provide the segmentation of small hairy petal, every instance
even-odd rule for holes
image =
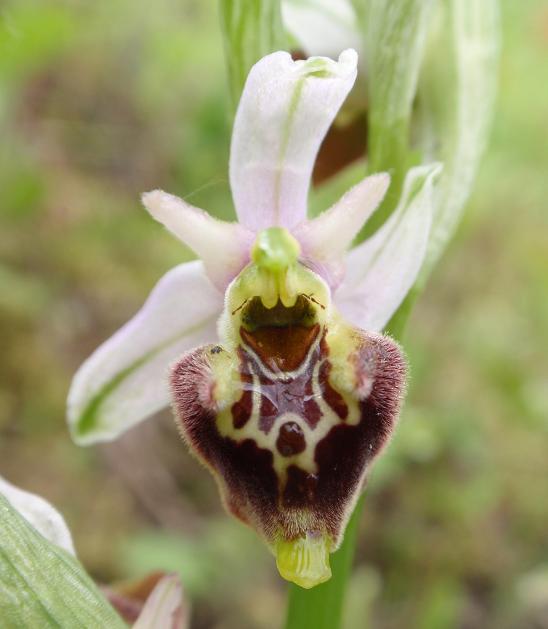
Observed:
[[[158,583],[148,598],[137,620],[132,629],[187,629],[188,625],[188,609],[184,601],[182,585],[178,574],[170,574],[162,578]]]
[[[302,0],[283,0],[281,5],[283,22],[286,28],[296,39],[300,48],[309,56],[314,55],[336,56],[343,50],[350,47],[360,50],[362,43],[362,39],[358,24],[357,17],[351,2],[347,0],[314,0],[314,2],[302,2]]]
[[[188,204],[178,197],[159,190],[142,194],[142,202],[152,216],[194,251],[202,260],[209,278],[223,292],[226,287],[249,261],[249,252],[253,239],[253,234],[237,223],[225,222],[214,218],[204,211]]]
[[[350,252],[347,257],[345,278],[335,295],[334,301],[344,316],[355,325],[371,331],[381,331],[405,297],[415,281],[424,259],[432,220],[433,182],[441,170],[439,163],[413,168],[407,173],[400,202],[386,223],[371,237]]]
[[[338,63],[325,57],[313,57],[304,61],[293,61],[287,52],[276,52],[261,59],[251,70],[241,98],[234,125],[230,158],[230,181],[236,210],[241,224],[255,231],[276,225],[291,228],[306,218],[308,189],[313,166],[320,145],[331,123],[356,79],[357,56],[354,50],[347,50],[340,54]]]
[[[73,438],[81,445],[110,440],[170,403],[167,377],[168,365],[189,348],[216,339],[216,322],[223,306],[223,296],[208,280],[201,262],[196,261],[177,266],[167,273],[159,282],[140,311],[112,337],[97,349],[83,364],[74,377],[68,397],[68,419]]]
[[[318,325],[306,341],[309,350],[295,369],[294,361],[280,370],[281,361],[272,361],[268,355],[255,353],[243,342],[235,352],[220,346],[206,346],[186,354],[174,367],[171,378],[174,408],[181,431],[189,446],[208,467],[217,480],[227,509],[236,517],[253,527],[278,555],[278,565],[283,576],[305,587],[311,587],[330,577],[323,550],[334,551],[340,543],[348,519],[362,487],[368,467],[386,443],[397,419],[405,384],[406,364],[399,347],[388,337],[364,332],[339,323],[332,332],[320,332]],[[301,551],[299,540],[303,540],[306,558],[315,561],[316,572],[298,564]],[[322,540],[316,552],[310,547],[314,540]],[[280,327],[278,335],[290,334]]]
[[[328,210],[313,220],[303,222],[293,230],[294,235],[300,242],[302,249],[302,258],[306,264],[312,268],[326,279],[332,288],[336,287],[342,278],[343,264],[344,255],[362,226],[376,209],[382,200],[389,186],[390,178],[387,173],[380,173],[368,177],[345,193],[341,199]]]
[[[62,516],[53,506],[40,496],[21,490],[0,477],[0,491],[11,505],[15,509],[46,539],[75,555],[74,547],[71,534]]]

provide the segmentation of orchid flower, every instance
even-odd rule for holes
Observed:
[[[381,332],[415,281],[424,257],[430,228],[432,184],[440,168],[435,164],[409,170],[398,206],[382,227],[370,238],[351,250],[353,239],[381,201],[390,183],[387,173],[371,175],[346,192],[335,205],[313,220],[307,220],[307,197],[312,169],[320,144],[357,77],[357,53],[352,49],[342,52],[337,62],[320,56],[294,62],[287,52],[276,52],[261,59],[250,71],[236,115],[230,153],[230,183],[239,223],[223,222],[159,189],[142,195],[144,204],[152,216],[192,249],[202,260],[178,265],[162,278],[139,313],[83,363],[74,378],[68,399],[70,429],[80,445],[112,439],[171,402],[184,440],[215,477],[227,510],[258,531],[276,556],[280,575],[306,588],[330,578],[329,554],[338,548],[350,514],[362,488],[368,466],[387,442],[396,422],[405,385],[406,364],[400,347]]]

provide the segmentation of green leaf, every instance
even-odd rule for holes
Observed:
[[[69,552],[70,554],[75,555],[74,547],[71,534],[62,516],[51,504],[41,497],[32,493],[23,490],[13,485],[0,476],[0,494],[4,496],[15,510],[19,513],[46,539]]]
[[[0,604],[2,629],[40,628],[83,627],[87,629],[122,628],[126,626],[115,611],[108,603],[78,561],[63,549],[48,541],[19,514],[4,497],[0,494]]]
[[[433,158],[444,161],[444,171],[438,184],[435,199],[434,219],[427,260],[422,275],[422,283],[437,261],[460,220],[463,208],[469,196],[487,140],[493,113],[496,92],[500,43],[499,9],[497,0],[444,0],[437,15],[425,55],[425,65],[419,88],[419,112],[422,125],[420,136],[426,161]]]
[[[409,131],[412,106],[416,92],[423,51],[432,5],[431,0],[401,0],[396,3],[379,0],[367,0],[359,12],[362,23],[368,69],[369,116],[368,156],[369,172],[389,171],[392,179],[391,186],[382,204],[360,235],[361,240],[374,233],[387,218],[398,202],[406,171],[418,161],[409,148]]]
[[[229,76],[230,89],[234,105],[238,103],[244,84],[250,69],[260,58],[272,52],[285,49],[286,41],[282,24],[280,5],[280,0],[220,0],[220,7],[221,27],[223,35]]]

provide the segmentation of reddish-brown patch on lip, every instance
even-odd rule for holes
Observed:
[[[287,457],[302,453],[306,448],[306,440],[303,432],[300,426],[295,421],[287,421],[280,428],[278,437],[276,443],[276,447],[278,451],[282,456]]]
[[[313,429],[319,422],[322,416],[320,408],[314,396],[314,392],[313,388],[312,379],[308,378],[305,385],[304,398],[304,407],[305,411],[304,416],[308,425]]]
[[[318,475],[307,472],[295,465],[291,465],[287,471],[287,480],[282,497],[283,506],[286,508],[308,508],[313,507],[316,499],[318,484]]]
[[[279,414],[279,410],[277,397],[273,395],[271,400],[269,393],[273,392],[276,388],[276,383],[265,377],[259,373],[259,380],[261,393],[261,397],[259,419],[259,429],[268,435],[275,421]]]
[[[329,379],[332,367],[329,361],[325,359],[320,368],[319,381],[323,397],[326,402],[335,413],[343,420],[347,419],[349,411],[343,397],[331,385]]]
[[[231,412],[233,419],[233,425],[235,429],[239,429],[245,426],[245,425],[250,419],[252,412],[252,394],[251,390],[244,390],[240,399],[232,405]]]
[[[253,403],[251,386],[253,381],[250,369],[247,365],[245,353],[239,350],[239,354],[242,367],[240,370],[240,378],[242,382],[248,385],[243,387],[242,395],[239,400],[234,403],[231,408],[231,412],[233,420],[233,425],[235,429],[238,429],[244,427],[251,417]]]
[[[242,339],[246,345],[256,353],[264,365],[270,369],[276,368],[284,372],[295,371],[303,362],[312,344],[317,337],[320,329],[319,323],[309,327],[298,325],[290,325],[282,327],[276,326],[267,326],[258,328],[251,332],[241,326],[240,331]]]

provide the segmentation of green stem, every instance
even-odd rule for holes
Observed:
[[[229,78],[229,82],[234,108],[236,108],[249,71],[258,60],[269,53],[286,48],[286,39],[281,16],[280,0],[219,0],[221,30],[223,37]]]

